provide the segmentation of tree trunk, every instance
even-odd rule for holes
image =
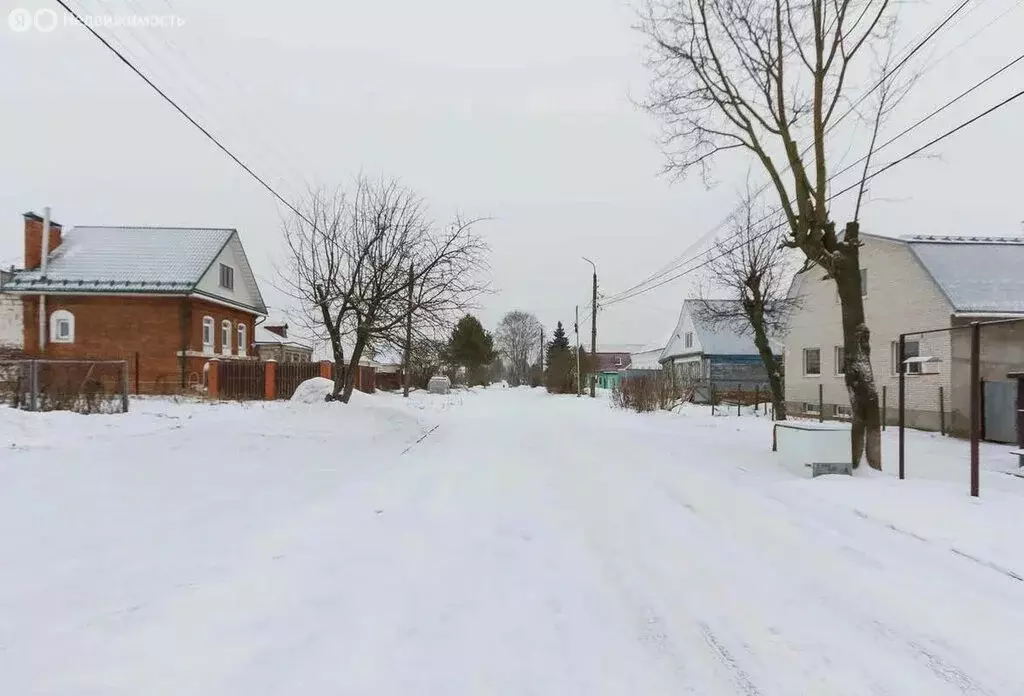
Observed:
[[[348,368],[345,372],[344,383],[344,388],[340,400],[347,405],[351,397],[360,368],[359,365],[362,353],[367,342],[367,336],[365,331],[361,328],[357,330],[357,337],[349,362]]]
[[[786,411],[784,395],[784,389],[778,361],[772,351],[765,324],[763,302],[759,292],[755,292],[755,301],[748,305],[748,300],[744,300],[745,309],[754,332],[754,342],[768,377],[771,391],[771,395],[776,421],[786,421]]]
[[[854,468],[858,467],[865,449],[869,466],[875,469],[882,469],[881,442],[881,430],[879,398],[870,361],[870,333],[865,320],[859,257],[859,223],[851,222],[846,225],[846,231],[841,249],[835,256],[833,274],[841,303],[844,344],[844,355],[845,380],[851,404],[851,461]]]

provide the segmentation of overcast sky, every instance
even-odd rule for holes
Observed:
[[[424,196],[440,221],[457,212],[493,218],[479,228],[491,246],[494,290],[479,312],[490,329],[509,308],[533,310],[547,327],[572,319],[574,304],[589,301],[590,271],[581,254],[597,261],[603,295],[619,292],[659,269],[726,216],[750,164],[740,157],[721,161],[711,191],[696,179],[674,184],[662,176],[656,122],[633,105],[647,90],[642,37],[634,31],[635,3],[609,0],[524,0],[496,4],[477,0],[359,0],[264,2],[253,0],[78,0],[69,3],[88,17],[174,16],[165,28],[104,27],[99,30],[286,197],[298,199],[306,183],[345,184],[359,171],[397,176]],[[80,27],[60,24],[52,32],[14,31],[3,21],[0,35],[0,261],[21,263],[21,213],[48,205],[61,224],[209,226],[238,227],[269,305],[283,302],[270,285],[282,210],[269,195]],[[882,234],[1021,234],[1024,104],[1023,99],[935,149],[942,158],[913,161],[877,178],[864,220],[866,230]],[[1016,56],[1024,30],[1024,11],[1019,0],[978,0],[920,55],[925,74],[886,128],[893,134]],[[600,342],[650,344],[666,338],[693,283],[685,278],[600,313]],[[886,151],[883,160],[893,159],[1021,88],[1024,62]],[[908,45],[953,8],[953,2],[902,3],[902,42]],[[11,8],[58,8],[51,0],[2,0],[4,21]],[[851,129],[840,136],[855,160],[864,135]]]

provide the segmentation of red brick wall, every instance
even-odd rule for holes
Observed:
[[[24,326],[25,352],[30,355],[57,358],[129,360],[131,389],[138,381],[139,392],[173,391],[180,387],[182,375],[181,349],[202,352],[202,320],[207,314],[215,319],[215,348],[218,356],[221,352],[220,322],[224,319],[232,320],[232,354],[236,354],[237,322],[246,322],[247,338],[251,342],[254,319],[252,314],[199,300],[186,298],[111,296],[96,297],[48,295],[47,314],[63,308],[75,316],[74,344],[48,343],[43,354],[39,352],[38,298],[26,296],[24,300]],[[186,382],[201,380],[204,358],[189,358],[186,362]]]
[[[43,232],[43,222],[34,218],[25,217],[24,222],[24,269],[38,269],[41,264],[41,244]],[[51,222],[50,238],[48,247],[50,252],[60,245],[62,238],[61,225]]]

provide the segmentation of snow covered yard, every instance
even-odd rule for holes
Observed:
[[[488,389],[433,396],[356,395],[353,404],[203,404],[140,400],[126,417],[0,412],[0,558],[0,694],[69,694],[581,694],[1023,694],[1024,602],[1024,481],[997,471],[1014,465],[1005,448],[986,447],[981,500],[967,497],[966,443],[911,432],[907,482],[887,473],[811,480],[780,465],[771,452],[768,419],[711,415],[701,408],[642,416],[610,409],[603,400],[554,397],[529,389]],[[895,430],[886,433],[886,467],[895,467]]]

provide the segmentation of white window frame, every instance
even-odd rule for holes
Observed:
[[[237,341],[237,354],[242,357],[246,356],[247,350],[247,326],[244,322],[239,322],[236,327]]]
[[[835,376],[841,376],[845,375],[844,359],[845,357],[844,353],[845,351],[844,346],[834,346],[834,361],[835,365],[834,372]]]
[[[623,366],[623,360],[620,356],[616,356],[615,361],[615,365],[619,367]]]
[[[850,405],[838,405],[838,404],[834,406],[834,416],[838,419],[848,419],[852,418],[852,411]]]
[[[920,340],[904,340],[904,359],[915,357],[920,357],[921,351]],[[899,342],[894,340],[891,344],[891,366],[893,375],[898,375],[900,359],[899,350]],[[906,364],[906,375],[918,375],[923,373],[922,364],[918,362]],[[913,354],[907,349],[912,343],[915,347]]]
[[[233,291],[234,287],[234,268],[227,264],[221,263],[219,267],[219,287]]]
[[[53,343],[70,344],[74,343],[75,335],[75,319],[73,313],[65,309],[54,310],[50,315],[50,328],[49,341]],[[61,336],[59,329],[62,324],[66,324],[68,328],[68,332],[66,336]]]
[[[230,320],[224,319],[221,323],[221,354],[227,356],[232,354],[232,329]]]
[[[803,413],[810,415],[819,415],[820,411],[818,403],[804,402],[803,405]]]
[[[207,354],[214,354],[214,319],[210,316],[204,316],[202,325],[203,327],[202,332],[203,352]]]
[[[693,342],[693,332],[686,332],[684,335],[684,348],[692,348]]]
[[[821,377],[821,350],[817,347],[806,347],[802,349],[802,368],[803,376],[808,377]],[[815,373],[808,372],[808,362],[807,357],[809,351],[817,351],[818,357],[818,371]]]

